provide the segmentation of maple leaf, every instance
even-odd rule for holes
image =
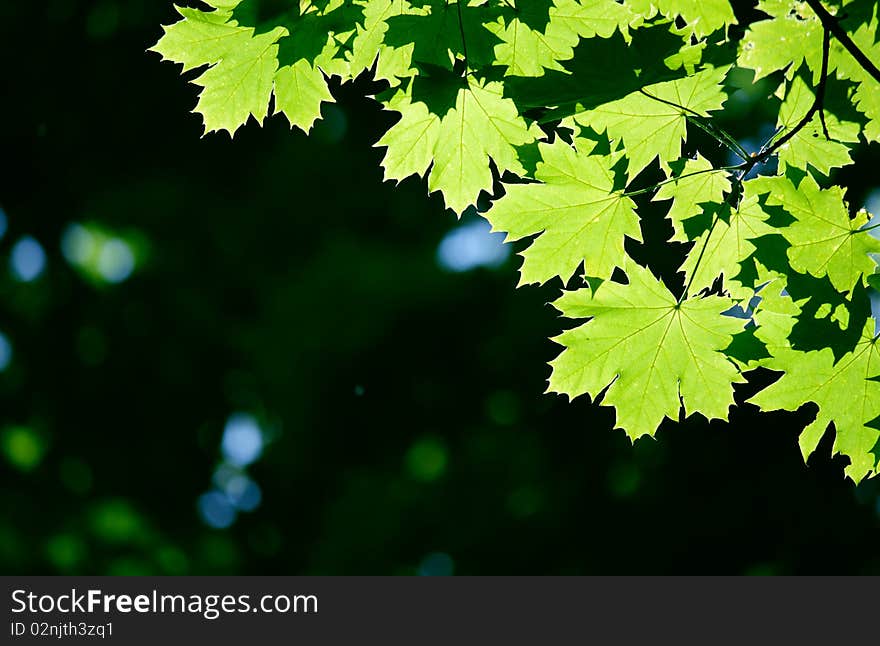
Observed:
[[[182,64],[182,72],[218,62],[224,54],[246,44],[252,39],[254,30],[240,25],[235,21],[230,20],[232,15],[230,11],[218,10],[208,12],[182,7],[174,7],[183,19],[172,25],[163,27],[163,35],[157,43],[147,51],[159,52],[163,60],[168,60]]]
[[[256,35],[253,28],[240,26],[232,17],[232,13],[223,8],[208,12],[182,8],[177,8],[183,20],[164,28],[164,35],[152,49],[165,59],[183,64],[183,72],[210,64],[207,70],[192,82],[203,88],[195,110],[203,115],[205,131],[227,130],[231,135],[252,116],[260,123],[266,116],[278,65],[277,56],[278,48],[277,41],[289,32],[280,26],[267,33]]]
[[[852,97],[855,107],[869,119],[862,132],[868,141],[880,141],[880,82],[876,79],[840,45],[831,50],[830,68],[836,69],[838,78],[851,80],[858,84]],[[880,42],[876,37],[880,24],[880,16],[875,12],[870,21],[864,24],[857,24],[850,35],[853,41],[870,61],[880,62]]]
[[[703,213],[706,204],[720,204],[724,198],[724,194],[730,190],[731,184],[724,172],[714,168],[711,163],[699,154],[695,159],[688,159],[679,173],[661,186],[652,199],[656,201],[673,200],[667,215],[673,226],[674,233],[671,241],[688,242],[694,240],[696,236],[689,236],[686,232],[686,222]]]
[[[720,109],[727,97],[720,84],[728,72],[728,67],[710,68],[681,79],[650,85],[623,98],[575,115],[576,122],[599,132],[607,132],[609,139],[622,141],[628,157],[628,177],[632,179],[658,157],[662,166],[669,170],[668,164],[681,156],[681,147],[686,138],[687,114],[707,116],[709,112]]]
[[[854,350],[835,362],[831,349],[807,352],[800,352],[789,349],[778,349],[768,367],[785,371],[780,379],[748,400],[764,411],[783,410],[797,410],[806,402],[814,402],[820,408],[817,417],[800,435],[799,444],[805,460],[814,452],[826,430],[833,424],[835,435],[832,453],[840,453],[848,457],[850,462],[845,469],[846,474],[855,482],[877,473],[878,461],[875,453],[880,435],[877,422],[880,417],[880,351],[874,331],[874,321],[870,320],[866,323],[862,337]]]
[[[756,293],[757,299],[751,318],[756,326],[755,335],[772,355],[751,368],[760,365],[769,365],[773,361],[772,356],[792,348],[790,336],[797,317],[802,311],[786,290],[786,279],[784,275],[770,271],[759,265],[757,283],[760,287]]]
[[[722,297],[688,298],[680,304],[667,288],[645,268],[633,265],[627,268],[628,285],[605,281],[594,291],[587,289],[564,293],[554,304],[568,319],[592,317],[590,321],[555,338],[565,349],[551,364],[553,369],[547,390],[573,397],[588,393],[594,400],[606,389],[602,403],[616,408],[618,426],[632,439],[653,434],[664,418],[677,419],[682,408],[685,416],[699,412],[709,419],[727,419],[728,409],[733,403],[733,384],[744,382],[735,366],[723,353],[735,333],[743,329],[745,321],[720,315],[731,307],[731,300]]]
[[[203,88],[195,110],[204,116],[205,133],[224,129],[232,134],[252,116],[261,123],[268,113],[268,105],[274,86],[274,79],[277,68],[278,39],[288,32],[281,26],[269,32],[252,37],[244,44],[225,54],[223,58],[192,82]]]
[[[506,196],[496,202],[486,216],[495,230],[505,232],[508,242],[539,234],[532,244],[522,253],[521,284],[546,281],[557,275],[566,281],[583,261],[588,276],[610,278],[614,268],[625,263],[624,236],[642,240],[634,202],[614,188],[613,157],[588,154],[592,147],[592,142],[577,140],[576,148],[558,139],[554,144],[539,144],[541,158],[534,177],[542,183],[506,184]]]
[[[783,170],[787,165],[806,170],[809,165],[826,175],[830,174],[831,169],[849,165],[852,161],[848,146],[841,142],[857,143],[860,129],[857,123],[841,121],[831,113],[824,116],[830,139],[826,138],[818,113],[811,118],[810,122],[779,148],[778,154]],[[796,127],[813,104],[816,95],[799,75],[793,78],[779,112],[778,124],[781,128],[780,135]]]
[[[271,96],[275,94],[275,111],[285,114],[292,125],[308,131],[320,115],[321,103],[332,100],[323,72],[346,75],[347,67],[344,61],[336,58],[341,47],[327,26],[331,24],[338,26],[350,21],[353,30],[355,14],[345,5],[329,5],[321,12],[314,8],[303,14],[288,27],[279,25],[260,33],[253,27],[240,25],[232,11],[240,2],[215,0],[216,10],[208,12],[183,8],[177,8],[183,19],[164,28],[164,35],[151,49],[167,60],[182,63],[184,72],[200,67],[209,66],[193,83],[203,88],[195,110],[203,116],[205,133],[226,129],[232,136],[252,115],[260,124],[267,115]],[[281,49],[290,62],[284,65],[278,64]]]
[[[481,191],[492,189],[492,177],[489,161],[493,161],[500,172],[510,171],[517,174],[526,174],[515,147],[535,142],[543,134],[537,126],[528,124],[519,114],[513,102],[502,97],[503,86],[496,82],[483,84],[468,77],[467,84],[457,92],[455,104],[442,118],[430,112],[425,105],[400,95],[388,107],[403,114],[401,120],[389,129],[376,145],[388,148],[383,164],[386,179],[401,180],[412,174],[423,174],[433,162],[428,178],[429,190],[441,192],[447,206],[459,214],[476,201]]]
[[[726,204],[715,205],[714,224],[697,238],[680,269],[689,279],[691,289],[695,292],[704,289],[710,289],[719,276],[723,276],[725,289],[735,298],[740,299],[748,296],[748,290],[735,278],[740,272],[740,264],[750,257],[757,247],[751,241],[761,236],[774,233],[775,229],[767,224],[768,214],[762,206],[759,196],[766,184],[765,178],[757,178],[743,184],[743,197],[735,209]]]
[[[735,23],[735,17],[730,3],[726,0],[653,0],[662,15],[669,17],[681,17],[687,25],[689,30],[699,37],[705,36],[719,29]]]
[[[496,63],[507,66],[506,74],[522,76],[542,76],[545,69],[565,71],[559,62],[573,58],[574,48],[582,38],[602,37],[609,38],[617,29],[626,37],[630,25],[636,18],[627,5],[611,0],[556,0],[552,5],[545,6],[539,2],[520,3],[511,16],[502,15],[493,23],[484,24],[485,28],[495,34],[500,41],[495,47]],[[531,26],[541,22],[546,23],[543,31]],[[541,21],[536,15],[546,18]]]
[[[548,29],[560,38],[567,38],[576,44],[579,38],[589,39],[597,36],[601,38],[610,38],[616,30],[626,37],[629,25],[636,25],[642,22],[642,17],[635,12],[630,4],[618,2],[614,0],[555,0],[549,11],[550,21]]]
[[[494,63],[494,47],[498,39],[484,27],[495,21],[507,7],[502,3],[475,3],[464,1],[452,2],[448,0],[419,0],[412,4],[424,10],[418,15],[403,13],[387,18],[388,29],[384,36],[386,44],[397,47],[413,44],[412,57],[414,65],[423,64],[452,69],[455,59],[467,60],[470,69],[475,70]]]
[[[788,0],[760,0],[756,8],[766,14],[771,18],[751,23],[740,45],[738,65],[755,70],[755,81],[781,70],[787,70],[786,74],[790,78],[804,61],[817,75],[821,65],[823,30],[820,20],[805,3]]]
[[[880,241],[862,229],[869,219],[867,212],[861,211],[851,220],[843,198],[843,191],[838,187],[822,190],[808,173],[797,187],[789,179],[780,177],[765,180],[764,186],[771,189],[767,202],[767,206],[782,206],[796,221],[781,230],[782,234],[791,245],[788,251],[788,257],[793,269],[819,277],[827,275],[835,287],[842,291],[849,291],[864,275],[872,273],[876,264],[869,254],[880,253]]]
[[[374,98],[401,118],[380,138],[385,178],[398,181],[416,174],[458,214],[475,205],[482,194],[503,191],[484,215],[510,241],[531,239],[522,252],[521,284],[571,279],[581,266],[590,289],[566,293],[557,303],[566,316],[591,319],[558,338],[566,348],[554,362],[550,388],[574,396],[587,393],[617,407],[619,423],[633,438],[654,431],[663,418],[699,412],[710,418],[725,418],[740,368],[770,367],[786,373],[756,401],[790,409],[815,400],[822,412],[801,438],[806,457],[831,421],[837,429],[836,449],[852,459],[847,472],[854,480],[875,473],[877,410],[875,343],[868,326],[858,340],[870,311],[865,283],[877,282],[875,257],[880,251],[865,210],[852,217],[831,174],[854,160],[849,151],[864,141],[880,141],[880,86],[873,60],[880,58],[880,15],[871,3],[845,0],[833,3],[759,0],[757,9],[768,17],[737,31],[731,3],[721,0],[295,0],[278,16],[264,20],[265,5],[235,0],[209,0],[211,10],[177,9],[183,19],[167,27],[153,50],[191,70],[204,68],[194,82],[203,87],[196,110],[204,115],[205,129],[234,131],[252,117],[261,122],[270,107],[307,132],[332,96],[327,81],[368,75],[386,85]],[[654,202],[668,201],[673,242],[689,245],[680,268],[686,286],[680,303],[659,280],[629,258],[624,240],[642,241],[635,200],[655,191]],[[774,74],[781,83],[766,103],[778,130],[751,155],[712,116],[726,106],[728,70],[737,68],[730,80],[748,93],[770,91],[768,80],[749,90],[740,70],[754,70],[754,82]],[[743,159],[736,167],[712,168],[710,150],[695,151],[708,137]],[[657,185],[623,190],[656,161],[667,178]],[[844,392],[860,389],[857,410],[845,411]],[[630,283],[609,282],[623,270]],[[742,180],[755,171],[778,174]],[[689,126],[704,132],[688,141]],[[766,162],[778,157],[778,172]]]
[[[373,67],[376,62],[375,79],[388,81],[393,87],[399,84],[399,79],[413,76],[417,72],[412,66],[412,57],[415,44],[410,43],[395,47],[386,43],[385,38],[389,29],[388,20],[396,16],[415,15],[423,15],[425,11],[414,6],[405,0],[369,0],[364,3],[363,20],[356,25],[356,33],[347,56],[350,66],[350,74],[354,76]]]
[[[551,30],[546,33],[533,29],[518,18],[507,21],[504,17],[500,17],[497,22],[488,24],[486,28],[497,36],[501,42],[494,47],[496,62],[507,67],[506,74],[521,76],[542,76],[545,69],[565,70],[558,62],[573,57],[573,47],[577,42],[577,36],[573,39],[567,34]]]

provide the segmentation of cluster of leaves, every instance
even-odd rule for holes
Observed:
[[[794,410],[813,401],[819,413],[799,438],[805,460],[830,428],[835,432],[834,450],[849,458],[845,473],[856,482],[880,469],[880,352],[869,300],[879,245],[865,210],[853,214],[831,175],[852,161],[850,149],[861,142],[880,141],[880,84],[877,4],[868,0],[759,0],[760,19],[742,25],[727,0],[208,0],[209,10],[179,8],[182,19],[168,28],[153,50],[187,70],[206,68],[193,82],[202,87],[197,107],[207,131],[235,131],[252,117],[261,122],[271,107],[307,132],[333,97],[327,85],[332,76],[347,81],[367,72],[388,87],[375,98],[401,118],[376,143],[387,150],[382,163],[387,180],[422,176],[456,214],[474,207],[511,241],[527,239],[521,270],[521,284],[561,280],[566,289],[555,305],[565,317],[582,321],[555,339],[565,349],[552,363],[550,390],[573,397],[585,394],[615,408],[617,423],[633,439],[654,433],[662,421],[698,413],[709,419],[727,419],[737,385],[759,367],[782,375],[749,400],[764,410]],[[766,100],[779,110],[775,132],[758,151],[748,152],[715,122],[745,72],[754,83],[764,78],[775,90]],[[641,241],[647,210],[667,203],[673,245],[683,250],[679,273],[661,278],[631,257],[633,244]],[[725,166],[691,144],[701,139],[722,144],[737,161]]]

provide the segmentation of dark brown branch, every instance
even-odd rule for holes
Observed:
[[[836,18],[829,13],[819,0],[805,0],[806,2],[817,15],[826,31],[830,31],[835,37],[840,42],[862,67],[866,71],[877,81],[880,82],[880,70],[852,40],[845,30],[841,27]]]
[[[747,162],[749,171],[756,164],[762,162],[768,158],[806,126],[810,122],[818,110],[825,136],[830,139],[824,121],[823,108],[827,78],[830,41],[830,31],[826,28],[823,33],[823,48],[820,78],[817,86],[814,100],[810,108],[800,121],[784,135],[770,146],[753,157]]]

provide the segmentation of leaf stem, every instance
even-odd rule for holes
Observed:
[[[688,114],[683,115],[691,122],[703,130],[721,144],[725,146],[744,160],[748,159],[749,155],[732,136],[721,128],[706,119],[702,114],[687,107],[662,98],[652,94],[644,88],[640,88],[639,92],[647,97],[667,105],[682,110]]]
[[[870,231],[879,227],[880,227],[880,222],[876,223],[876,224],[861,228],[855,231],[854,233],[861,233]]]
[[[699,254],[693,270],[681,296],[678,300],[679,305],[686,300],[691,286],[694,280],[712,235],[719,219],[720,209],[714,215],[712,223]],[[750,166],[741,170],[738,177],[735,179],[736,187],[731,192],[727,199],[742,193],[742,181],[754,165],[749,159]]]
[[[656,183],[648,187],[622,193],[620,197],[631,197],[636,196],[654,191],[663,185],[681,180],[685,178],[707,173],[736,170],[741,168],[739,164],[732,166],[725,166],[714,168],[703,169],[682,175],[666,179]]]

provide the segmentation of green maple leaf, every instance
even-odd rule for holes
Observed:
[[[382,162],[385,179],[400,181],[412,175],[422,175],[427,172],[433,160],[433,156],[439,137],[441,119],[430,111],[424,103],[411,101],[409,97],[401,94],[396,96],[388,107],[400,113],[401,119],[375,145],[388,147]]]
[[[579,38],[589,39],[597,36],[601,38],[610,38],[616,30],[626,37],[629,25],[637,25],[642,21],[641,16],[637,15],[629,4],[610,0],[554,0],[554,6],[549,10],[550,22],[548,29],[561,38],[567,38],[576,45]]]
[[[260,124],[268,113],[271,93],[276,92],[276,112],[283,112],[292,124],[308,130],[320,114],[320,103],[332,99],[321,71],[304,59],[278,69],[279,44],[289,33],[288,28],[279,26],[258,35],[253,28],[239,25],[230,11],[238,2],[216,2],[217,10],[208,12],[178,8],[183,20],[164,28],[165,33],[152,49],[165,59],[181,63],[184,72],[199,67],[210,66],[192,82],[203,87],[195,110],[204,117],[205,133],[224,129],[233,135],[252,115]]]
[[[687,160],[682,169],[672,180],[663,184],[652,199],[656,201],[673,200],[667,215],[672,222],[674,233],[671,241],[688,242],[694,240],[696,236],[689,236],[685,230],[685,223],[704,212],[704,204],[720,204],[731,187],[730,182],[724,171],[713,168],[712,163],[699,155],[694,159]]]
[[[566,282],[583,262],[587,275],[607,279],[616,268],[625,265],[624,237],[642,240],[634,202],[614,188],[614,175],[612,167],[617,158],[588,154],[593,144],[585,140],[576,140],[577,150],[560,139],[552,144],[540,144],[541,159],[534,175],[540,183],[506,184],[506,195],[495,203],[486,216],[495,230],[505,232],[508,242],[540,234],[523,253],[520,284],[541,283],[559,275]]]
[[[486,28],[497,36],[500,41],[495,47],[495,62],[507,67],[506,74],[521,76],[542,76],[545,69],[566,71],[559,61],[571,59],[580,40],[594,37],[609,38],[618,29],[622,35],[627,36],[629,26],[638,19],[626,5],[612,0],[557,0],[549,7],[533,2],[520,3],[510,17],[502,14],[495,23],[485,24]],[[536,24],[545,23],[545,28],[541,30],[532,27]]]
[[[756,326],[755,335],[771,353],[771,359],[760,362],[760,366],[772,363],[772,355],[777,355],[784,351],[792,349],[790,338],[791,333],[801,309],[787,292],[785,276],[768,270],[759,264],[756,282],[760,287],[757,293],[760,299],[755,306],[752,319]]]
[[[832,48],[830,67],[836,68],[838,77],[856,82],[858,85],[852,98],[855,105],[869,120],[864,129],[864,136],[870,141],[880,141],[880,83],[869,74],[850,54],[841,47]],[[875,38],[880,26],[880,19],[876,13],[869,22],[858,26],[849,32],[853,41],[866,55],[868,59],[876,63],[880,61],[880,42]]]
[[[691,112],[701,116],[707,116],[709,112],[720,109],[727,97],[721,85],[729,67],[709,68],[685,78],[649,85],[643,91],[636,91],[623,98],[575,115],[576,122],[599,132],[606,132],[611,140],[622,141],[629,161],[627,174],[631,179],[658,157],[661,165],[668,170],[668,164],[681,156],[681,148],[687,134],[686,128],[687,116]]]
[[[877,473],[878,463],[874,451],[880,438],[876,420],[880,415],[880,353],[874,333],[874,321],[869,318],[860,341],[854,350],[835,362],[831,349],[801,353],[790,349],[777,350],[769,367],[786,372],[781,378],[749,400],[763,411],[781,410],[797,410],[806,402],[814,402],[820,408],[816,419],[804,429],[799,439],[800,449],[805,460],[814,452],[826,430],[833,424],[835,431],[833,453],[841,453],[849,458],[850,462],[844,472],[855,482]]]
[[[681,17],[686,23],[689,30],[699,37],[705,36],[719,29],[735,23],[735,17],[730,4],[727,0],[653,0],[662,15],[669,17]]]
[[[238,24],[232,11],[240,2],[216,0],[211,4],[219,8],[209,12],[178,8],[183,20],[164,28],[164,35],[152,49],[162,55],[163,59],[181,63],[184,72],[199,67],[210,66],[192,82],[203,88],[195,111],[204,117],[205,133],[224,129],[232,134],[252,116],[260,123],[267,116],[269,103],[274,91],[276,113],[283,113],[292,125],[308,131],[320,114],[321,104],[332,100],[324,74],[348,75],[348,64],[342,57],[341,41],[346,39],[345,30],[353,31],[358,13],[352,6],[337,2],[328,4],[322,8],[311,7],[295,19],[276,26],[258,34],[254,28]],[[279,64],[279,57],[287,62]]]
[[[494,47],[495,62],[506,67],[506,74],[521,76],[542,76],[545,69],[565,70],[558,61],[573,57],[573,47],[577,42],[577,36],[573,41],[568,35],[551,29],[545,33],[531,28],[518,17],[508,21],[502,15],[497,22],[488,24],[486,28],[497,36],[501,42]]]
[[[852,163],[848,146],[841,142],[857,142],[860,128],[856,123],[842,122],[832,113],[825,113],[825,120],[830,139],[826,138],[817,112],[809,122],[778,150],[779,159],[783,167],[792,166],[806,170],[809,165],[828,176],[832,168],[841,167]],[[778,125],[782,128],[780,135],[796,127],[813,104],[815,95],[800,76],[795,76],[791,82],[785,99],[780,107]]]
[[[384,42],[389,28],[388,20],[397,16],[414,15],[424,15],[425,10],[414,7],[406,0],[367,0],[364,4],[363,19],[356,27],[356,33],[347,56],[350,66],[350,75],[355,76],[364,71],[368,70],[376,63],[375,79],[389,81],[393,87],[399,84],[399,79],[413,76],[417,72],[412,66],[412,56],[414,49],[414,43],[394,47]]]
[[[183,20],[164,28],[164,35],[151,50],[157,52],[166,60],[182,63],[184,71],[208,65],[208,69],[192,82],[203,88],[196,109],[204,117],[205,133],[226,129],[231,135],[252,116],[260,123],[266,116],[278,65],[277,56],[278,48],[277,41],[289,32],[283,27],[277,27],[267,33],[256,35],[253,28],[240,26],[229,11],[221,9],[209,12],[178,8]]]
[[[767,206],[780,206],[797,220],[781,232],[791,245],[787,253],[793,270],[819,277],[827,275],[835,287],[842,291],[848,291],[866,275],[873,272],[876,264],[868,254],[880,252],[880,241],[862,229],[871,217],[864,211],[859,212],[854,219],[850,219],[841,187],[822,190],[808,173],[797,187],[785,177],[768,179],[765,185],[772,188],[767,201]]]
[[[494,63],[494,49],[497,39],[484,26],[494,22],[507,5],[498,3],[474,3],[462,1],[454,2],[447,0],[421,0],[412,4],[424,10],[420,15],[401,14],[389,17],[386,21],[388,26],[385,36],[386,44],[396,48],[413,44],[412,59],[414,64],[426,64],[449,69],[453,68],[454,59],[467,59],[469,69],[476,70]]]
[[[149,50],[159,53],[164,60],[168,60],[182,64],[182,73],[202,66],[217,63],[227,53],[247,44],[253,37],[254,29],[241,26],[236,22],[230,20],[232,15],[230,11],[218,10],[207,12],[181,7],[174,7],[183,19],[172,25],[163,27],[163,37]]]
[[[770,16],[770,19],[755,22],[751,24],[740,44],[739,66],[755,70],[755,81],[785,68],[787,76],[791,77],[803,61],[817,74],[821,67],[821,60],[823,29],[820,20],[805,3],[788,0],[760,0],[757,8]]]
[[[292,0],[286,5],[258,1],[208,0],[209,10],[178,8],[182,20],[167,27],[153,50],[189,71],[200,69],[198,106],[207,130],[234,132],[252,117],[261,123],[270,107],[307,132],[332,98],[327,80],[369,76],[385,85],[376,100],[401,117],[379,140],[387,180],[425,175],[430,192],[439,191],[448,207],[460,213],[503,184],[504,193],[484,215],[509,240],[530,240],[522,254],[521,283],[543,283],[558,276],[567,283],[581,267],[590,288],[565,293],[556,303],[565,316],[590,320],[556,338],[566,349],[554,360],[549,389],[574,397],[586,393],[616,408],[618,424],[633,438],[654,432],[663,419],[699,412],[710,419],[726,418],[739,370],[764,366],[785,374],[753,399],[763,408],[794,410],[808,400],[820,405],[819,417],[800,436],[804,457],[811,455],[828,426],[836,427],[835,449],[851,459],[846,474],[856,480],[876,473],[880,444],[880,372],[865,283],[874,274],[880,241],[871,236],[865,211],[850,217],[841,187],[820,188],[836,169],[851,163],[850,149],[863,140],[880,141],[880,85],[833,33],[826,78],[821,78],[823,27],[812,7],[798,0],[759,0],[757,9],[768,16],[738,31],[728,0]],[[687,141],[689,124],[734,149],[740,148],[710,117],[726,104],[725,76],[733,66],[754,70],[755,82],[772,74],[782,82],[766,109],[777,110],[777,132],[750,163],[719,170],[692,148],[707,140],[704,135]],[[653,201],[668,200],[674,242],[689,245],[682,266],[686,294],[679,301],[659,280],[628,257],[624,240],[642,241],[634,197],[656,190]],[[871,2],[841,0],[823,3],[869,60],[880,61],[880,16]],[[734,181],[730,170],[768,170],[765,151],[772,147],[781,167],[777,176]],[[656,160],[668,180],[626,193],[625,186]],[[822,110],[813,113],[818,87],[824,90]],[[620,270],[629,277],[627,285],[610,281]],[[778,150],[772,143],[796,130]],[[699,296],[720,286],[722,295]]]
[[[269,101],[273,91],[275,74],[278,68],[278,39],[287,34],[287,30],[279,26],[270,32],[254,36],[245,43],[228,52],[215,64],[192,82],[203,88],[195,110],[204,116],[205,132],[226,130],[232,135],[252,115],[260,124],[267,115]]]
[[[753,254],[756,248],[751,241],[763,235],[774,233],[775,229],[767,224],[768,214],[761,205],[759,196],[766,185],[766,178],[757,178],[743,183],[743,196],[737,208],[732,209],[727,205],[717,205],[714,225],[698,237],[680,269],[689,279],[693,292],[711,288],[717,278],[723,275],[725,287],[734,298],[746,298],[748,291],[735,277],[740,273],[740,265]]]
[[[730,343],[733,335],[743,329],[745,321],[722,315],[733,303],[723,297],[690,298],[679,304],[667,288],[646,269],[632,265],[627,268],[628,285],[605,281],[593,292],[587,289],[564,293],[554,304],[567,318],[592,317],[590,321],[555,338],[565,349],[551,364],[553,369],[547,390],[573,397],[588,393],[594,400],[606,389],[602,403],[615,407],[617,415],[616,426],[625,430],[631,439],[653,434],[665,416],[676,421],[683,407],[685,416],[700,413],[709,419],[727,419],[728,409],[733,403],[733,384],[744,382],[737,369],[722,352]]]
[[[386,179],[401,180],[413,174],[422,175],[433,161],[427,180],[431,191],[440,191],[447,206],[459,214],[475,203],[481,191],[491,191],[493,181],[489,163],[491,158],[501,173],[508,171],[522,175],[526,173],[518,157],[517,147],[532,143],[544,135],[536,125],[528,125],[518,112],[513,102],[502,97],[503,85],[495,82],[483,84],[469,77],[466,86],[458,90],[454,106],[442,118],[429,112],[426,106],[400,94],[388,107],[402,113],[401,121],[390,128],[377,144],[388,148],[383,164]]]
[[[292,64],[279,69],[275,77],[274,89],[276,102],[275,113],[284,113],[291,125],[308,132],[320,115],[322,103],[334,101],[323,74],[320,69],[301,59]]]

